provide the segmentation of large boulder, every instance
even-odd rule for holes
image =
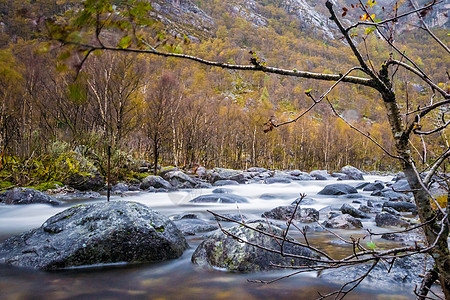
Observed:
[[[201,243],[195,251],[192,257],[192,262],[203,267],[214,269],[220,268],[229,271],[250,272],[274,269],[273,264],[286,266],[297,265],[312,265],[313,263],[305,259],[300,259],[287,255],[283,256],[248,244],[240,241],[245,241],[256,244],[268,249],[280,250],[280,246],[272,235],[282,236],[283,232],[280,228],[262,223],[252,223],[248,225],[256,229],[267,233],[267,235],[240,225],[227,229],[234,237],[226,235],[222,232],[217,232]],[[284,247],[284,253],[314,258],[319,258],[312,251],[304,247],[285,242]],[[292,238],[287,238],[292,241]],[[239,240],[235,239],[236,236]]]
[[[283,206],[277,207],[269,211],[262,214],[262,217],[265,217],[278,220],[286,220],[290,219],[295,211],[294,220],[296,220],[305,223],[309,223],[317,221],[319,218],[319,211],[313,208],[303,208],[297,207],[297,209],[295,212],[296,205],[292,205],[288,206]]]
[[[105,182],[103,176],[98,173],[92,174],[87,174],[76,173],[72,174],[66,179],[65,184],[68,186],[81,191],[86,191],[91,190],[95,191],[100,189],[104,187]]]
[[[62,202],[58,200],[54,197],[46,194],[37,190],[29,188],[14,188],[14,189],[1,193],[0,194],[0,202],[11,205],[34,204],[39,203],[44,204],[48,204],[56,206],[61,204]]]
[[[344,214],[348,214],[356,218],[368,219],[370,218],[367,214],[355,208],[349,204],[346,203],[341,206],[340,211]]]
[[[0,262],[17,266],[34,268],[44,270],[55,270],[69,267],[121,262],[139,263],[156,262],[179,257],[188,246],[184,236],[171,220],[142,204],[131,202],[114,201],[74,206],[48,219],[41,227],[10,238],[0,245]]]
[[[140,187],[142,190],[146,190],[152,187],[156,189],[160,188],[169,190],[173,189],[173,186],[167,181],[160,176],[150,175],[145,178],[144,179],[141,184]]]
[[[362,224],[360,220],[351,216],[348,214],[343,214],[337,215],[331,214],[332,218],[323,222],[322,224],[326,227],[328,228],[339,229],[354,229],[363,228]]]
[[[354,187],[350,186],[351,185],[336,183],[338,184],[331,184],[324,187],[318,194],[323,195],[338,195],[353,194],[357,193],[357,191]]]
[[[345,174],[346,176],[345,180],[364,180],[363,174],[365,174],[353,166],[345,166],[341,169],[341,173]]]
[[[212,194],[202,195],[195,198],[189,201],[191,203],[246,203],[249,201],[243,197],[237,195],[226,193],[215,193],[217,194]]]

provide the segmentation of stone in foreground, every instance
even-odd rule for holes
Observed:
[[[314,263],[305,259],[294,258],[289,256],[284,257],[279,254],[270,252],[245,243],[240,242],[231,236],[227,236],[222,232],[217,232],[201,243],[192,256],[192,262],[203,267],[214,269],[220,269],[228,271],[248,272],[252,272],[273,269],[279,269],[272,266],[273,264],[286,266],[297,265],[311,265]],[[273,226],[269,227],[266,223],[251,223],[249,226],[270,234],[266,235],[254,230],[241,226],[236,226],[227,230],[232,234],[242,240],[257,244],[263,247],[280,251],[280,246],[274,239],[272,235],[281,236],[283,232],[280,228]],[[284,253],[288,253],[313,258],[319,258],[312,251],[304,247],[285,242],[284,247]]]
[[[114,201],[72,207],[48,219],[41,227],[10,238],[0,245],[0,263],[23,267],[27,267],[45,270],[54,270],[72,267],[122,262],[137,263],[157,262],[179,257],[188,246],[183,234],[168,218],[150,209],[142,204],[131,202]]]

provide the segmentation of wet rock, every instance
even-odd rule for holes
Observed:
[[[368,207],[381,208],[383,204],[385,201],[380,200],[376,200],[370,199],[371,200],[367,200],[367,205]]]
[[[411,189],[407,180],[406,179],[402,179],[395,182],[391,187],[394,191],[403,192],[408,191],[412,190]]]
[[[357,193],[357,191],[354,187],[350,186],[351,185],[336,183],[338,184],[333,184],[325,186],[318,194],[323,195],[341,195]]]
[[[238,182],[239,183],[245,183],[246,179],[242,171],[235,170],[231,169],[218,168],[214,168],[210,174],[209,176],[210,178],[210,182],[213,183],[220,180],[233,180]]]
[[[398,259],[396,259],[392,268],[387,272],[386,267],[382,262],[378,263],[368,276],[361,284],[362,286],[380,289],[381,288],[387,290],[397,286],[412,288],[418,283],[420,286],[421,278],[418,276],[427,268],[426,261],[428,261],[428,265],[431,258],[425,259],[425,255],[421,254]],[[345,283],[358,278],[366,273],[371,266],[371,264],[365,264],[354,266],[328,270],[323,272],[319,276],[320,278],[338,283]]]
[[[372,213],[378,211],[373,208],[374,207],[369,207],[365,205],[361,205],[359,208],[359,210],[365,213]]]
[[[238,185],[240,184],[236,181],[232,180],[219,180],[215,182],[214,182],[213,186],[217,186],[234,185]]]
[[[394,177],[392,180],[392,181],[396,181],[394,182],[401,180],[406,179],[406,177],[404,173],[405,172],[398,172]]]
[[[353,217],[358,218],[369,219],[370,217],[365,213],[361,211],[346,203],[341,206],[340,211],[344,214],[348,214],[352,216]]]
[[[408,212],[417,213],[417,208],[415,204],[407,202],[402,201],[396,202],[392,201],[388,201],[383,203],[383,208],[388,207],[395,209],[396,211],[403,212]]]
[[[350,194],[342,196],[348,199],[357,199],[361,200],[361,199],[365,198],[365,196],[358,194]]]
[[[232,193],[232,190],[231,189],[223,188],[217,188],[213,190],[212,193],[217,194],[221,194]]]
[[[222,214],[222,215],[224,218],[214,216],[210,219],[215,220],[222,222],[230,222],[234,221],[241,222],[249,219],[244,215],[238,214]],[[232,221],[228,220],[229,219],[233,220]],[[227,219],[225,219],[226,217]]]
[[[210,268],[217,268],[229,271],[248,272],[252,272],[273,269],[272,264],[289,266],[292,265],[312,265],[310,261],[303,259],[294,258],[287,256],[284,257],[278,254],[267,251],[239,241],[232,237],[226,235],[221,232],[217,232],[201,243],[195,251],[192,257],[192,262],[203,267]],[[268,234],[266,235],[251,229],[241,226],[236,226],[227,230],[232,234],[242,240],[257,244],[263,247],[278,250],[281,248],[274,239],[272,235],[282,236],[283,232],[280,228],[262,223],[253,223],[248,225]],[[313,252],[306,248],[289,243],[285,243],[284,252],[307,257],[318,258]],[[288,240],[293,240],[289,236]]]
[[[322,223],[325,227],[329,228],[340,229],[352,229],[363,228],[362,224],[360,220],[351,216],[347,214],[343,214],[341,215],[337,215],[332,217],[331,219],[327,220]]]
[[[404,194],[396,192],[389,188],[386,188],[382,190],[378,190],[371,193],[371,196],[374,196],[383,197],[390,201],[403,200],[407,200],[410,198]]]
[[[29,188],[16,188],[7,191],[0,194],[0,202],[10,205],[16,205],[35,204],[39,203],[44,204],[49,204],[54,206],[62,204],[62,202],[58,200],[54,197],[46,194],[37,190]]]
[[[159,176],[160,176],[167,180],[166,178],[167,174],[172,172],[179,171],[180,171],[177,167],[171,166],[170,166],[163,168],[159,173],[158,171]]]
[[[389,213],[395,216],[401,216],[401,215],[398,211],[391,207],[386,206],[382,208],[382,211]]]
[[[392,227],[390,226],[399,227],[408,227],[409,223],[400,219],[400,218],[387,212],[381,212],[376,215],[375,220],[377,226],[380,227]]]
[[[146,190],[152,187],[156,189],[162,188],[168,190],[174,189],[173,188],[173,186],[167,181],[160,176],[150,175],[145,178],[144,179],[141,184],[140,187],[142,190]]]
[[[91,190],[95,191],[100,189],[104,187],[104,178],[98,173],[91,175],[92,174],[83,175],[79,173],[75,173],[70,175],[68,179],[65,182],[66,185],[75,189],[82,191],[86,191]]]
[[[345,166],[341,169],[341,173],[345,174],[346,176],[345,180],[364,180],[363,174],[365,174],[353,166]]]
[[[128,191],[129,189],[129,187],[124,183],[118,183],[112,187],[111,190],[113,194],[122,194]]]
[[[60,200],[64,200],[68,201],[73,200],[88,200],[97,199],[101,198],[101,194],[97,192],[91,191],[85,192],[81,192],[73,190],[69,192],[65,192],[61,194],[56,195],[55,197]]]
[[[169,182],[173,187],[182,188],[194,188],[198,183],[198,182],[188,175],[178,170],[177,170],[166,173],[163,177],[163,178]]]
[[[311,177],[308,173],[300,171],[301,170],[293,170],[288,172],[288,174],[294,178],[291,179],[296,180],[308,181],[311,180],[316,180],[316,178],[312,176]]]
[[[207,173],[207,171],[205,167],[201,166],[196,169],[196,173],[199,177],[203,178],[206,177]]]
[[[332,172],[331,177],[336,178],[339,180],[343,180],[343,178],[344,178],[348,175],[341,173],[335,173],[337,172],[333,173]]]
[[[384,189],[384,185],[383,184],[379,182],[374,182],[376,183],[370,183],[363,188],[363,191],[373,191],[380,190]]]
[[[253,167],[249,168],[245,171],[255,173],[260,173],[267,172],[268,170],[264,168],[258,167]]]
[[[356,189],[359,190],[357,189],[362,189],[371,183],[367,182],[362,182],[364,183],[360,183],[355,186]]]
[[[309,175],[313,177],[317,180],[328,180],[332,177],[328,174],[328,171],[324,170],[314,170],[309,173]]]
[[[413,244],[422,242],[423,244],[423,233],[416,229],[417,230],[410,231],[406,233],[386,233],[380,236],[383,240],[384,239],[397,242],[402,242],[405,244]]]
[[[197,189],[204,189],[211,188],[211,184],[206,182],[198,182],[196,186],[194,187]]]
[[[292,182],[292,180],[288,177],[276,176],[278,177],[272,177],[266,178],[264,182],[267,184],[272,184],[279,183],[288,184]]]
[[[299,205],[309,205],[313,204],[317,202],[315,199],[309,197],[305,197],[305,199],[304,197],[302,201],[301,199],[301,204]],[[295,199],[291,204],[291,205],[295,205],[299,202],[301,198],[299,197]]]
[[[195,198],[189,201],[191,203],[246,203],[249,201],[243,197],[237,195],[229,194],[208,194],[206,195],[202,195]]]
[[[277,207],[269,211],[262,214],[262,217],[265,217],[278,220],[289,220],[296,209],[296,205],[291,205],[289,206],[283,206]],[[319,218],[319,211],[313,208],[302,208],[298,207],[295,215],[294,216],[294,220],[305,223],[316,222]]]
[[[182,213],[184,214],[179,214],[172,217],[170,218],[174,221],[177,221],[187,219],[198,219],[198,215],[193,213]]]
[[[219,228],[217,225],[211,224],[206,221],[199,219],[194,218],[196,219],[182,218],[184,219],[176,220],[174,222],[176,226],[177,226],[179,230],[181,230],[184,235],[195,235],[198,233],[208,232],[216,230]]]
[[[135,263],[156,262],[179,257],[188,246],[180,230],[167,218],[139,203],[119,201],[113,201],[84,205],[74,206],[48,219],[41,227],[10,238],[0,245],[0,262],[17,266],[34,268],[44,270],[55,270],[69,267],[108,263],[125,262]]]

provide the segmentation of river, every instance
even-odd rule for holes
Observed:
[[[319,278],[313,272],[285,279],[269,285],[250,283],[247,279],[261,279],[268,280],[287,275],[286,271],[276,271],[246,274],[231,273],[201,269],[190,262],[191,255],[204,238],[200,235],[187,237],[190,247],[181,258],[156,264],[138,265],[112,265],[73,269],[55,272],[43,272],[0,265],[0,299],[278,299],[316,299],[318,290],[323,294],[340,287]],[[211,216],[206,210],[210,210],[220,213],[240,213],[251,219],[260,217],[261,213],[281,205],[288,205],[303,192],[316,200],[313,204],[301,206],[319,209],[332,204],[340,205],[353,200],[340,197],[321,196],[317,194],[324,186],[334,182],[333,181],[295,181],[289,184],[260,184],[256,183],[234,186],[224,186],[234,193],[248,199],[250,203],[234,204],[193,204],[188,201],[200,195],[211,193],[212,189],[185,190],[166,193],[149,193],[141,192],[124,196],[112,196],[111,201],[123,200],[140,202],[169,217],[180,213],[189,212],[195,213],[212,223]],[[105,197],[88,201],[77,199],[66,200],[64,205],[56,207],[38,204],[23,206],[14,206],[0,205],[0,242],[13,235],[39,226],[49,217],[73,205],[97,201],[105,201]],[[408,299],[415,298],[411,290],[396,286],[388,290],[381,290],[364,286],[345,299]],[[323,243],[322,248],[330,250],[338,256],[344,254],[349,250],[329,242],[329,237],[324,234],[312,234],[312,241]],[[389,181],[393,177],[366,176],[366,181]],[[365,228],[374,228],[373,221],[362,222]],[[272,194],[271,200],[264,200],[259,197],[264,194]],[[362,232],[339,231],[345,236]],[[355,186],[359,181],[342,181]],[[368,197],[370,192],[358,192]]]

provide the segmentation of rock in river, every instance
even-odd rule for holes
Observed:
[[[324,187],[318,194],[323,195],[337,195],[352,194],[357,193],[357,191],[354,187],[350,186],[351,185],[336,183],[338,184],[331,184]]]
[[[346,203],[341,206],[340,211],[344,214],[348,214],[356,218],[368,219],[370,218],[367,214],[355,208],[349,204]]]
[[[309,223],[317,221],[319,218],[319,211],[313,208],[300,208],[299,206],[295,212],[296,205],[291,205],[289,206],[283,206],[277,207],[269,211],[262,214],[262,217],[272,218],[278,220],[289,220],[294,212],[295,210],[294,220],[301,221],[299,222]]]
[[[362,285],[371,288],[388,290],[400,286],[404,286],[410,288],[414,288],[415,283],[420,285],[421,280],[420,276],[427,267],[427,260],[430,261],[430,258],[426,259],[424,254],[419,254],[413,256],[396,259],[392,268],[389,268],[389,273],[387,270],[386,265],[380,262],[376,266],[362,283]],[[363,275],[367,272],[371,265],[372,264],[363,264],[360,265],[327,270],[319,274],[320,278],[339,283],[345,283],[354,280]]]
[[[34,204],[38,203],[54,205],[59,205],[62,203],[55,198],[37,190],[29,188],[14,188],[14,189],[1,193],[0,194],[0,202],[7,204],[17,205],[28,204]]]
[[[274,269],[273,264],[286,266],[295,265],[314,264],[310,261],[297,258],[287,255],[284,257],[279,254],[267,251],[237,240],[231,236],[227,236],[222,232],[217,232],[201,243],[195,251],[192,257],[192,262],[203,267],[224,269],[228,271],[250,272]],[[279,250],[280,246],[274,239],[272,235],[282,236],[283,232],[280,228],[273,226],[269,227],[266,223],[251,223],[251,227],[267,233],[267,235],[251,229],[241,226],[236,226],[227,230],[232,234],[240,239],[251,243],[255,243],[266,248]],[[319,258],[312,251],[301,246],[290,243],[284,243],[284,253],[315,258]]]
[[[341,169],[341,173],[345,174],[346,176],[345,180],[364,180],[363,174],[365,174],[353,166],[345,166]]]
[[[330,219],[323,222],[323,225],[328,228],[341,229],[350,229],[363,228],[362,224],[360,220],[351,216],[347,214],[337,215],[332,214]]]
[[[97,264],[123,262],[137,263],[156,262],[179,257],[188,246],[183,234],[168,218],[150,209],[145,205],[132,202],[113,201],[74,206],[49,218],[41,227],[18,235],[8,239],[0,245],[0,262],[17,266],[34,268],[44,270],[54,270],[76,266],[81,266]]]
[[[163,177],[152,175],[150,175],[145,178],[144,179],[141,184],[140,187],[143,191],[151,187],[156,188],[156,189],[161,188],[169,190],[173,189],[173,187],[169,182],[162,178]]]
[[[189,201],[191,203],[246,203],[249,201],[243,197],[237,195],[226,193],[228,194],[220,193],[219,194],[215,193],[217,194],[212,194],[202,195],[195,198]]]
[[[408,227],[410,224],[407,222],[399,218],[399,217],[387,212],[381,212],[376,215],[375,220],[377,226],[380,227],[388,227],[392,226],[399,227]]]

